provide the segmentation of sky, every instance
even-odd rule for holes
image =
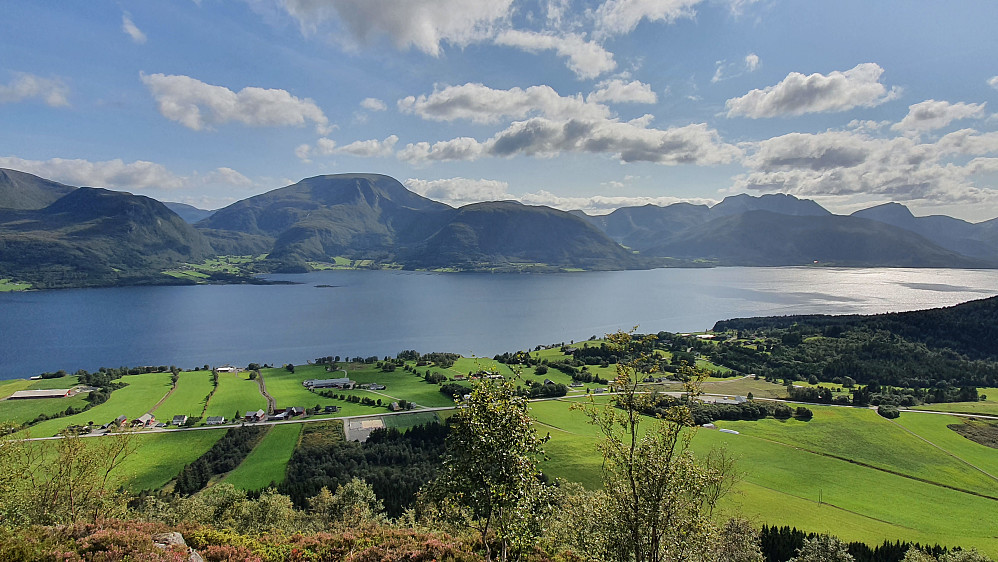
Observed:
[[[384,173],[418,193],[455,206],[483,200],[507,200],[599,214],[624,206],[688,202],[711,204],[733,194],[789,193],[843,214],[891,200],[905,204],[917,215],[944,214],[975,222],[998,217],[998,3],[991,0],[931,1],[675,0],[218,0],[45,2],[5,1],[0,26],[0,165],[73,185],[107,187],[212,209],[316,175],[342,173]]]

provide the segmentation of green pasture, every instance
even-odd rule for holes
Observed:
[[[0,398],[5,398],[17,391],[28,389],[32,381],[25,379],[12,379],[0,381]]]
[[[290,459],[298,443],[303,424],[298,423],[274,425],[238,467],[226,475],[223,481],[241,489],[250,490],[259,490],[267,487],[272,483],[281,483],[285,477],[287,463]]]
[[[861,409],[852,414],[830,415],[816,411],[812,422],[763,420],[758,422],[737,422],[738,436],[713,430],[699,429],[692,445],[699,454],[723,446],[736,461],[736,470],[741,476],[733,492],[722,501],[725,513],[738,513],[758,523],[789,525],[810,531],[834,533],[847,540],[862,540],[872,544],[895,539],[977,547],[993,555],[998,552],[998,542],[992,530],[980,522],[998,520],[998,501],[904,477],[905,471],[936,476],[951,476],[952,465],[961,463],[906,432],[890,431],[891,422],[865,418]],[[567,401],[532,402],[531,413],[538,421],[537,428],[541,436],[551,435],[544,447],[549,459],[542,468],[549,476],[578,481],[591,488],[600,486],[600,458],[595,449],[597,434],[581,412],[569,410]],[[882,457],[873,459],[881,470],[810,452],[805,449],[838,451],[859,433],[880,433],[903,442],[895,448],[883,446],[888,438],[868,438],[857,443],[855,456],[869,456],[882,450]],[[986,477],[963,464],[962,472],[953,476],[955,482],[987,488]],[[948,457],[945,467],[929,467],[924,459],[937,459]],[[721,426],[737,427],[732,422],[719,422]],[[773,437],[794,441],[784,445]],[[912,461],[908,456],[923,457]]]
[[[423,412],[416,411],[403,414],[386,415],[381,418],[386,428],[394,428],[403,431],[418,425],[423,425],[440,422],[440,417],[434,412]]]
[[[30,381],[27,389],[37,390],[64,389],[69,389],[78,385],[79,383],[78,377],[74,375],[67,375],[63,377],[46,379],[41,379]]]
[[[206,397],[212,391],[212,375],[210,371],[189,371],[179,373],[176,387],[167,399],[153,412],[161,422],[170,422],[175,415],[186,415],[190,417],[197,417],[201,416],[205,406]],[[231,413],[226,418],[231,417]]]
[[[65,411],[69,406],[81,411],[86,405],[86,394],[79,394],[72,397],[62,398],[27,399],[7,400],[0,401],[0,422],[8,421],[19,425],[32,421],[40,414],[52,416]]]
[[[214,416],[222,416],[229,420],[237,411],[241,418],[245,412],[267,408],[267,402],[260,392],[257,381],[249,379],[249,372],[240,372],[236,373],[218,373],[218,385],[208,404],[205,417]]]
[[[79,414],[45,421],[31,427],[29,431],[32,437],[40,437],[53,436],[66,427],[72,425],[86,425],[89,420],[99,425],[112,421],[120,415],[124,415],[130,420],[142,415],[154,407],[158,401],[164,397],[171,387],[171,374],[166,372],[124,376],[119,381],[125,383],[125,387],[113,392],[107,401]]]
[[[763,379],[755,380],[751,378],[738,377],[719,380],[712,380],[704,381],[701,385],[701,390],[705,393],[747,396],[751,392],[755,398],[786,398],[786,389],[782,385],[768,382]]]
[[[973,414],[998,416],[998,388],[978,388],[979,395],[983,395],[988,398],[982,401],[970,402],[938,403],[926,404],[915,407],[912,409]]]
[[[130,491],[153,490],[161,488],[178,474],[185,465],[191,463],[206,452],[219,439],[225,434],[225,430],[213,429],[211,430],[196,430],[142,433],[135,435],[137,448],[116,471],[115,478]],[[97,437],[87,439],[101,439]]]
[[[977,469],[991,475],[998,481],[998,450],[977,443],[959,434],[946,426],[964,423],[964,418],[960,417],[926,413],[902,412],[902,416],[892,421],[950,455]]]
[[[716,426],[739,431],[744,436],[806,450],[821,455],[831,455],[911,477],[998,497],[998,481],[977,471],[969,470],[965,463],[920,439],[900,426],[878,415],[874,410],[864,408],[808,406],[814,413],[813,420],[806,422],[793,419],[781,421],[770,418],[757,421],[716,421]]]
[[[5,292],[22,291],[27,290],[31,288],[31,283],[26,283],[16,282],[10,279],[0,279],[0,292]]]

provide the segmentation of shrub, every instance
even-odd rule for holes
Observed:
[[[887,404],[883,404],[877,407],[877,412],[878,414],[888,419],[895,419],[900,416],[900,412],[897,406]]]

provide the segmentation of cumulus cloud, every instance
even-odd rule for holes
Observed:
[[[125,12],[122,17],[122,30],[137,44],[144,44],[147,40],[146,36],[133,22],[129,13]]]
[[[607,102],[616,103],[639,103],[652,104],[657,102],[657,94],[652,90],[650,85],[636,80],[628,82],[618,79],[614,79],[601,82],[597,85],[597,89],[587,96],[587,101],[591,103]]]
[[[211,184],[223,184],[235,186],[251,186],[254,182],[239,172],[229,167],[220,167],[204,175],[204,182]]]
[[[55,158],[42,161],[11,157],[0,157],[0,167],[16,169],[48,179],[75,186],[108,187],[125,189],[146,188],[162,188],[167,189],[184,187],[185,179],[176,175],[162,165],[147,161],[138,161],[126,163],[119,159],[97,162],[92,162],[81,159],[69,159]]]
[[[979,203],[998,200],[998,192],[973,185],[970,175],[991,169],[990,156],[998,155],[998,134],[965,129],[944,136],[935,142],[923,143],[912,137],[879,138],[855,131],[831,131],[815,134],[792,133],[760,142],[743,162],[750,171],[735,178],[734,190],[775,191],[808,197],[825,196],[877,195],[900,201],[930,201],[936,203]],[[969,156],[980,156],[969,163],[961,164]]]
[[[695,124],[667,129],[648,128],[649,119],[643,118],[627,122],[611,119],[586,120],[573,118],[557,120],[540,116],[514,123],[485,142],[466,137],[431,144],[426,142],[409,144],[397,154],[400,159],[413,163],[453,160],[475,160],[484,156],[509,157],[520,155],[544,158],[557,156],[562,153],[589,153],[610,155],[624,162],[646,161],[669,165],[684,164],[712,165],[730,162],[741,154],[739,149],[722,141],[716,130],[708,128],[706,124]]]
[[[361,101],[361,107],[370,111],[383,111],[387,110],[387,106],[382,100],[375,98],[368,97]]]
[[[759,56],[753,53],[748,54],[744,59],[745,65],[745,69],[749,72],[753,72],[758,69],[761,63]]]
[[[691,199],[683,199],[671,196],[650,197],[642,196],[604,196],[600,195],[585,197],[576,196],[572,197],[560,196],[544,190],[540,190],[533,193],[528,193],[517,196],[516,199],[525,204],[534,205],[543,205],[562,210],[581,210],[591,215],[597,215],[606,214],[622,207],[650,205],[667,206],[675,203],[684,202],[700,205],[710,205],[717,204],[718,200],[697,198]]]
[[[884,69],[874,63],[863,63],[849,70],[832,72],[827,75],[816,73],[808,75],[793,72],[777,85],[751,91],[744,96],[727,100],[728,117],[740,116],[754,118],[802,115],[808,113],[845,111],[859,106],[870,107],[878,105],[897,97],[898,91],[895,87],[889,91],[879,81]]]
[[[927,100],[917,104],[910,105],[908,114],[898,123],[892,126],[893,130],[917,133],[934,130],[945,127],[953,121],[968,118],[977,118],[983,116],[985,103],[977,104],[960,102],[953,104],[946,101]]]
[[[601,36],[609,36],[629,33],[644,19],[651,21],[661,21],[668,24],[682,18],[691,18],[695,16],[694,8],[702,0],[608,0],[595,11],[597,33]]]
[[[991,78],[986,82],[993,88],[998,89],[998,76],[995,76]]]
[[[532,53],[550,50],[555,51],[557,55],[568,59],[566,64],[579,78],[590,79],[615,69],[616,63],[611,53],[598,43],[587,39],[582,35],[574,33],[554,34],[520,30],[508,30],[499,34],[495,39],[495,44],[517,48]]]
[[[12,81],[7,84],[0,84],[0,103],[12,103],[34,98],[40,99],[49,106],[58,107],[70,105],[67,99],[69,88],[59,79],[44,78],[39,76],[27,73],[16,73]]]
[[[374,139],[370,140],[356,141],[335,149],[335,153],[343,153],[361,157],[369,157],[388,156],[392,155],[394,148],[400,138],[395,135],[391,135],[381,141]]]
[[[304,33],[315,33],[321,24],[332,21],[337,23],[359,42],[367,43],[378,37],[387,37],[400,49],[412,47],[435,56],[439,55],[442,42],[465,45],[489,36],[494,25],[509,14],[512,0],[408,0],[401,2],[394,0],[283,0],[282,5],[289,14],[298,20]]]
[[[440,121],[449,121],[464,119],[479,123],[496,123],[506,118],[519,119],[534,113],[554,118],[566,118],[570,116],[601,118],[609,115],[609,109],[605,106],[586,102],[579,96],[562,96],[549,86],[533,86],[523,89],[517,87],[507,90],[493,89],[479,83],[469,83],[435,90],[431,95],[409,96],[398,101],[399,111],[417,115],[424,119]]]
[[[328,119],[320,108],[309,98],[300,99],[281,89],[267,89],[256,87],[245,87],[237,93],[222,86],[211,85],[187,76],[140,73],[140,78],[157,102],[160,113],[165,117],[193,130],[203,130],[213,125],[236,121],[251,126],[301,126],[309,122],[314,123],[318,132],[323,135],[330,130]]]
[[[312,147],[308,144],[302,144],[295,148],[295,154],[299,159],[305,163],[311,163],[311,155]]]
[[[428,198],[454,206],[460,206],[477,202],[514,199],[508,192],[508,183],[503,181],[483,179],[472,179],[460,177],[446,179],[428,180],[409,178],[404,183],[409,189]]]

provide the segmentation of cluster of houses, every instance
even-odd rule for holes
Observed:
[[[311,391],[319,389],[352,389],[377,390],[386,390],[386,385],[375,383],[370,383],[358,385],[356,382],[346,377],[333,379],[308,379],[303,381],[302,384],[305,388]]]

